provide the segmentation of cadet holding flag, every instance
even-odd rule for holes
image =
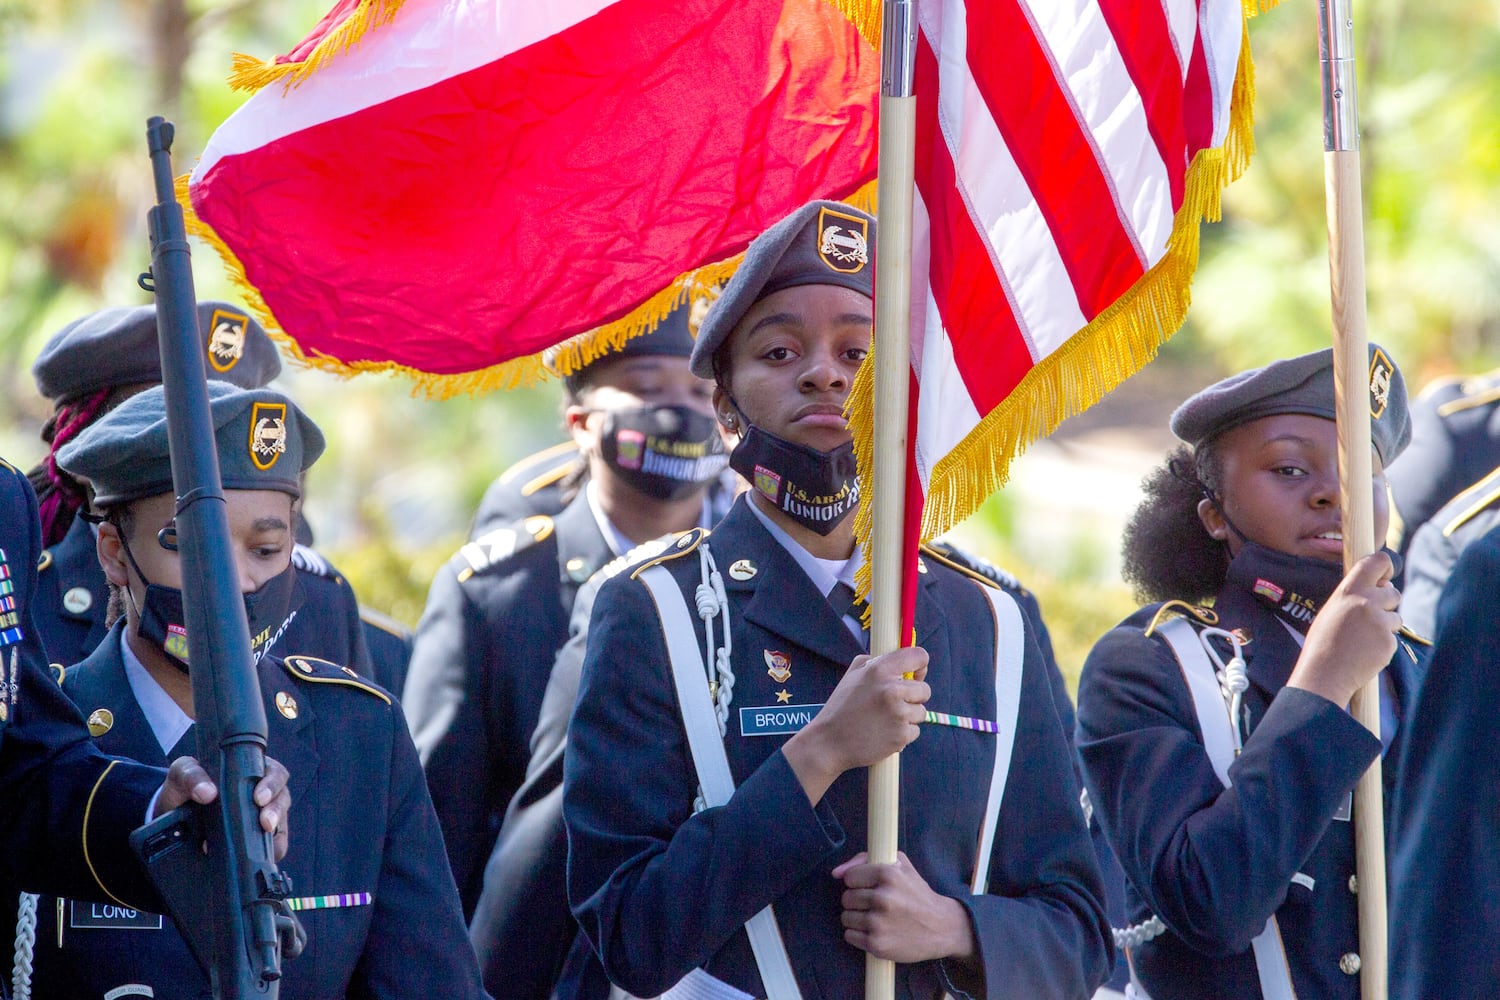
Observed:
[[[897,995],[1088,997],[1107,975],[1109,953],[1099,880],[1064,739],[1033,633],[1000,589],[926,551],[916,610],[917,646],[870,659],[850,587],[859,563],[850,519],[859,491],[843,404],[870,344],[875,219],[846,204],[814,201],[763,233],[705,321],[691,359],[693,372],[714,379],[718,420],[741,437],[730,462],[752,485],[713,532],[691,532],[661,556],[611,578],[598,593],[565,764],[570,903],[612,982],[637,996],[856,996],[862,988],[865,952],[898,961]],[[867,863],[865,766],[903,748],[903,854],[894,866]]]
[[[1186,444],[1146,481],[1146,497],[1126,531],[1125,576],[1153,601],[1105,635],[1088,655],[1080,682],[1076,741],[1090,800],[1128,878],[1127,899],[1132,925],[1115,934],[1130,961],[1135,988],[1156,1000],[1208,997],[1359,997],[1362,962],[1356,923],[1355,831],[1350,820],[1350,790],[1397,731],[1420,675],[1417,651],[1401,636],[1391,557],[1376,551],[1344,572],[1332,351],[1326,349],[1235,375],[1195,394],[1172,415],[1171,428]],[[1384,466],[1402,452],[1411,436],[1404,381],[1384,351],[1371,344],[1366,394],[1369,401],[1376,537],[1386,529]],[[1380,677],[1381,738],[1369,732],[1346,710],[1354,691]]]
[[[426,786],[400,709],[391,695],[344,666],[290,653],[285,659],[264,655],[256,665],[268,723],[268,753],[289,762],[296,788],[298,837],[282,863],[299,895],[289,901],[309,933],[306,951],[284,969],[283,995],[317,997],[483,996]],[[165,759],[196,738],[183,606],[184,581],[178,555],[164,396],[159,386],[133,397],[64,446],[57,458],[66,472],[90,483],[99,526],[98,557],[121,613],[96,651],[64,675],[63,690],[87,715],[99,748],[149,761]],[[210,382],[208,395],[237,575],[252,633],[285,617],[295,577],[291,559],[300,476],[324,449],[319,429],[285,395]],[[96,914],[72,900],[44,903],[35,957],[38,994],[207,996],[209,982],[172,926],[147,914]]]

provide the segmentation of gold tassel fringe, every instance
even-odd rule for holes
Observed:
[[[325,36],[304,59],[294,62],[275,62],[240,53],[233,54],[231,73],[227,80],[230,88],[237,91],[257,91],[272,83],[282,82],[285,90],[291,90],[337,57],[344,54],[362,39],[367,32],[389,23],[404,4],[404,0],[361,0],[356,9]]]
[[[878,0],[825,0],[835,8],[857,29],[859,33],[877,52],[881,51],[883,3]]]
[[[1190,298],[1190,281],[1198,264],[1201,222],[1221,219],[1223,188],[1243,174],[1253,153],[1254,72],[1246,26],[1231,102],[1229,127],[1223,147],[1199,150],[1186,172],[1184,194],[1164,256],[1123,296],[1029,372],[1007,398],[978,424],[954,451],[939,459],[931,470],[920,532],[921,541],[928,541],[974,513],[992,493],[1007,484],[1011,460],[1034,441],[1052,432],[1063,420],[1090,407],[1154,358],[1159,348],[1185,322]],[[862,501],[855,518],[856,539],[867,556],[856,580],[859,595],[868,594],[870,578],[869,545],[872,527],[870,499],[881,485],[873,477],[874,425],[873,352],[856,377],[845,411],[854,432]],[[1247,17],[1276,5],[1279,0],[1243,0]]]

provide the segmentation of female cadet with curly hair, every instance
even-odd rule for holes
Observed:
[[[1146,496],[1125,534],[1125,574],[1148,604],[1103,637],[1086,660],[1079,691],[1077,742],[1089,795],[1128,878],[1127,901],[1133,925],[1115,936],[1130,960],[1134,994],[1160,1000],[1178,997],[1355,997],[1359,994],[1353,835],[1348,808],[1352,787],[1383,746],[1345,711],[1353,692],[1389,665],[1382,679],[1382,728],[1388,740],[1416,656],[1395,635],[1400,627],[1391,558],[1380,552],[1343,573],[1331,351],[1324,350],[1231,377],[1193,396],[1172,416],[1171,429],[1186,442],[1145,482]],[[1383,537],[1388,515],[1383,470],[1410,439],[1404,382],[1384,351],[1371,352],[1372,465],[1377,537]]]

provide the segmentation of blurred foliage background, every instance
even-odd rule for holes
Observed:
[[[176,168],[185,173],[213,129],[243,100],[223,83],[234,51],[265,57],[288,50],[317,22],[331,0],[0,0],[0,455],[27,467],[44,453],[36,432],[49,412],[30,381],[29,364],[46,338],[74,317],[104,306],[147,302],[134,279],[149,262],[144,226],[151,183],[142,139],[145,118],[162,113],[177,123]],[[1092,641],[1134,605],[1117,576],[1118,526],[1136,502],[1134,485],[1170,442],[1163,425],[1172,405],[1215,376],[1326,344],[1329,320],[1315,1],[1288,0],[1250,25],[1257,68],[1257,156],[1248,174],[1228,191],[1224,223],[1206,227],[1192,318],[1152,366],[1094,412],[1076,418],[1016,466],[1015,482],[958,531],[965,544],[1014,571],[1039,592],[1065,670],[1074,674]],[[1394,351],[1414,386],[1443,373],[1490,368],[1500,347],[1500,0],[1374,0],[1356,5],[1371,335]],[[560,438],[556,386],[436,403],[414,398],[399,379],[370,376],[344,382],[320,373],[295,370],[281,380],[326,429],[332,447],[312,475],[308,511],[322,549],[351,577],[365,602],[411,624],[417,621],[431,575],[461,540],[483,488],[508,463]],[[213,254],[200,246],[196,259],[199,298],[234,298]]]

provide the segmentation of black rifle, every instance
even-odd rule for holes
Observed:
[[[175,129],[159,116],[148,120],[147,137],[158,203],[148,213],[152,266],[139,283],[155,297],[176,508],[175,522],[181,566],[199,760],[221,790],[211,807],[190,805],[174,810],[135,832],[131,838],[177,926],[210,979],[215,997],[225,1000],[277,996],[281,967],[281,933],[288,935],[288,957],[295,957],[297,927],[284,902],[291,885],[275,864],[272,837],[261,828],[252,790],[264,773],[267,726],[231,545],[199,336],[195,293],[183,213],[175,198],[170,153]]]

